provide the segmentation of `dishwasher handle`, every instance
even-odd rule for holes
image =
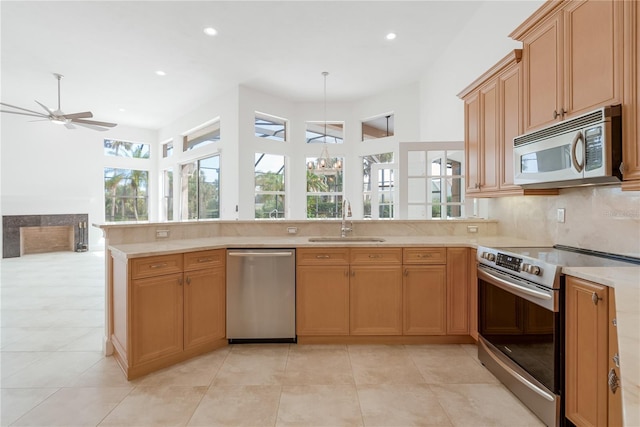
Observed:
[[[293,256],[293,252],[228,252],[228,255],[234,257],[289,257]]]

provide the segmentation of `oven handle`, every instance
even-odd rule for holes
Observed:
[[[488,355],[508,373],[520,381],[524,385],[545,399],[551,402],[555,401],[555,397],[546,391],[541,389],[507,365],[490,350],[486,346],[486,345],[482,339],[478,343],[484,346]]]
[[[478,268],[478,277],[487,280],[493,281],[502,287],[513,289],[517,291],[534,297],[539,299],[546,300],[552,300],[554,296],[543,292],[537,291],[524,287],[503,279],[492,274],[482,269]]]

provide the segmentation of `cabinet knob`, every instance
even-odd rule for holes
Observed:
[[[188,286],[189,285],[191,284],[191,278],[188,276],[186,280]]]
[[[563,110],[565,109],[563,107],[559,112],[555,110],[554,110],[553,114],[553,118],[556,119],[559,117],[564,117],[567,112],[567,111]]]
[[[404,276],[408,276],[409,272],[408,269],[405,269],[404,272]]]
[[[597,302],[602,300],[601,296],[600,298],[596,292],[593,292],[592,295],[592,301],[594,305],[597,305],[599,303]]]

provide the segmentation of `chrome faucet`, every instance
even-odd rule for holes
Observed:
[[[347,237],[347,233],[353,231],[353,224],[350,220],[350,224],[347,228],[347,223],[346,218],[352,216],[351,205],[347,198],[343,198],[342,207],[342,212],[341,233],[341,237]]]

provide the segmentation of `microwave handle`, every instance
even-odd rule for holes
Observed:
[[[578,132],[574,138],[572,144],[571,152],[573,165],[579,173],[583,171],[584,165],[584,155],[583,158],[583,162],[579,163],[576,155],[578,143],[581,140],[583,147],[585,142],[584,137],[582,131],[578,131]]]

